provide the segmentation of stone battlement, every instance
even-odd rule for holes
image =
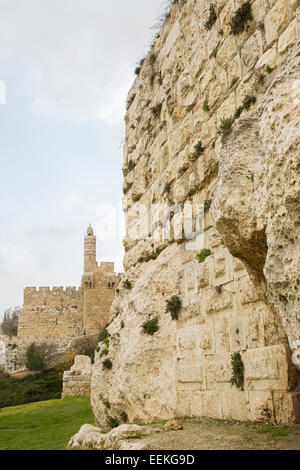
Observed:
[[[18,330],[18,340],[25,342],[34,340],[36,342],[45,342],[45,338],[52,339],[58,338],[62,341],[82,335],[98,334],[108,320],[108,313],[121,277],[114,273],[114,262],[96,262],[96,238],[90,226],[85,237],[84,252],[84,270],[80,287],[72,286],[59,286],[25,287],[24,292],[24,306],[20,314]]]
[[[69,303],[71,301],[72,304],[77,305],[78,298],[80,294],[80,288],[68,286],[69,287],[28,287],[24,289],[24,307],[31,305],[44,305],[50,302],[61,306],[62,303]]]

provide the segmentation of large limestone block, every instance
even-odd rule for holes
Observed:
[[[246,389],[251,390],[285,390],[289,389],[291,382],[289,367],[289,359],[287,349],[285,345],[276,345],[268,347],[248,350],[243,354],[243,358],[245,366],[245,375]]]
[[[219,162],[219,172],[212,210],[216,222],[216,226],[231,254],[243,261],[260,296],[266,292],[271,305],[280,317],[288,336],[291,349],[299,338],[300,324],[297,315],[300,299],[299,285],[296,280],[299,272],[300,240],[298,221],[299,217],[300,184],[298,176],[300,135],[299,126],[299,46],[297,45],[290,52],[282,64],[265,94],[258,112],[253,111],[241,116],[236,122],[230,135],[224,140]]]
[[[173,416],[176,396],[175,387],[176,344],[175,339],[176,322],[172,321],[171,316],[165,313],[166,305],[166,300],[172,296],[176,287],[180,259],[177,246],[174,245],[165,249],[158,258],[147,263],[142,263],[127,271],[126,276],[130,276],[132,290],[122,292],[112,305],[112,312],[119,306],[124,322],[124,328],[120,328],[116,320],[112,323],[109,329],[115,341],[110,341],[109,350],[109,356],[113,365],[112,370],[104,370],[102,366],[103,359],[96,352],[92,380],[91,404],[98,424],[104,426],[108,415],[118,416],[125,410],[131,422],[152,422],[156,419],[166,419]],[[143,333],[142,324],[149,319],[157,316],[159,320],[159,329],[153,336]],[[110,409],[106,408],[103,403],[110,401]]]
[[[277,39],[279,35],[285,28],[291,20],[292,15],[291,8],[289,0],[278,0],[270,11],[267,15],[265,19],[265,24],[266,40],[269,45],[273,40]]]

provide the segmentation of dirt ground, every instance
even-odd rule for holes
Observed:
[[[140,438],[149,444],[151,450],[242,450],[267,450],[271,449],[284,450],[300,450],[300,425],[289,426],[283,425],[274,426],[270,424],[252,423],[245,423],[207,419],[181,419],[176,420],[183,425],[183,430],[163,432]],[[162,427],[165,423],[156,423],[153,427]]]

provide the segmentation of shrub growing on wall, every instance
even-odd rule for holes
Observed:
[[[236,387],[241,390],[244,390],[244,365],[240,352],[237,352],[232,355],[231,359],[233,376],[230,380],[231,385]]]
[[[167,300],[166,305],[166,312],[168,312],[170,313],[173,320],[177,320],[179,316],[180,311],[182,307],[182,304],[181,300],[178,296],[173,296],[171,299]]]
[[[113,365],[111,360],[109,359],[105,359],[103,362],[102,367],[103,365],[103,369],[111,370]]]
[[[142,324],[142,327],[144,331],[144,333],[148,334],[152,336],[159,330],[158,322],[158,318],[157,316],[147,321]]]
[[[237,10],[232,18],[230,23],[231,31],[232,34],[236,35],[244,31],[245,31],[246,26],[247,22],[253,19],[250,1],[246,1],[248,2],[243,3],[239,9]]]
[[[204,249],[196,255],[196,258],[199,263],[200,263],[204,262],[206,258],[212,254],[211,250],[209,249]]]
[[[107,323],[101,331],[99,335],[99,339],[98,337],[99,342],[103,342],[104,340],[108,338],[108,333],[107,329],[109,325],[109,323]]]

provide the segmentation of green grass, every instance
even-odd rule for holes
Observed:
[[[287,425],[274,426],[270,424],[265,424],[262,429],[258,429],[258,433],[265,433],[269,435],[275,441],[280,439],[285,436],[287,436],[289,432],[288,427]]]
[[[69,440],[77,432],[83,424],[94,424],[94,417],[91,410],[89,398],[71,398],[60,400],[52,400],[13,407],[3,408],[0,411],[0,450],[65,450]]]

